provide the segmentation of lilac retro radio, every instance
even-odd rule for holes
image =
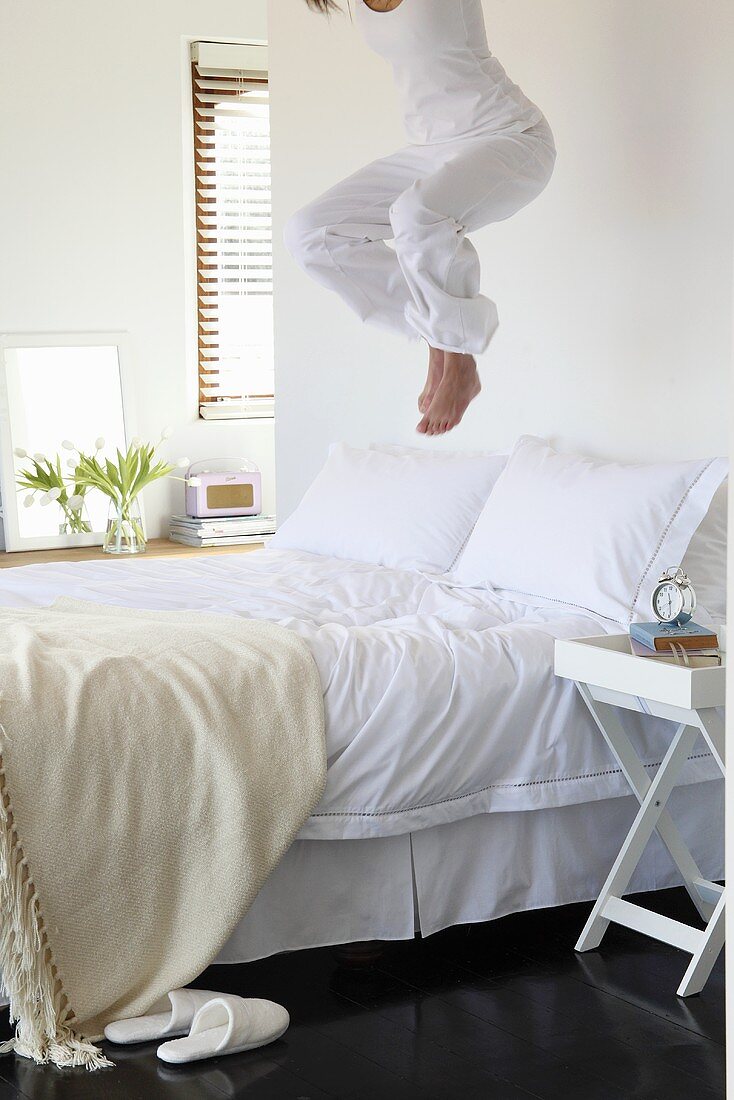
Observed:
[[[245,459],[211,459],[191,464],[186,475],[186,511],[189,516],[200,518],[259,515],[262,508],[261,475],[256,465]]]

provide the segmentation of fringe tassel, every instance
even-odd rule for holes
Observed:
[[[15,1038],[0,1045],[0,1055],[15,1052],[40,1064],[51,1063],[59,1067],[84,1066],[91,1071],[113,1065],[96,1045],[73,1030],[70,1024],[73,1016],[55,966],[45,932],[34,884],[14,824],[11,800],[7,789],[2,753],[8,735],[0,722],[0,961],[4,990],[10,998],[10,1021],[16,1024]]]

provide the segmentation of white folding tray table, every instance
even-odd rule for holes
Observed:
[[[598,947],[611,921],[673,945],[692,955],[677,994],[683,997],[701,992],[724,943],[724,887],[705,879],[665,807],[696,740],[701,733],[723,775],[725,771],[724,723],[721,711],[725,704],[725,659],[720,667],[692,669],[632,655],[627,634],[555,641],[555,673],[574,682],[640,803],[639,811],[576,945],[580,953]],[[655,913],[622,898],[654,830],[658,833],[679,870],[694,905],[707,925],[703,930]],[[651,780],[618,715],[618,708],[653,715],[673,723],[670,745],[655,777]]]

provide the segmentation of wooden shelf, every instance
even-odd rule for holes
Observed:
[[[101,546],[64,548],[60,549],[13,552],[0,552],[0,569],[31,565],[64,562],[80,562],[94,560],[114,561],[119,560],[143,561],[153,558],[178,558],[225,554],[244,553],[261,549],[264,543],[255,543],[246,545],[202,548],[185,546],[167,539],[153,539],[148,542],[146,552],[139,555],[114,555],[102,553]]]

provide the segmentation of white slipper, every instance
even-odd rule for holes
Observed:
[[[105,1038],[114,1043],[125,1045],[152,1041],[167,1037],[186,1035],[198,1010],[219,995],[212,991],[186,988],[179,988],[170,992],[154,1004],[147,1015],[113,1022],[107,1025],[104,1030]]]
[[[162,1044],[157,1051],[158,1058],[169,1063],[178,1064],[247,1051],[273,1042],[282,1036],[289,1026],[290,1018],[285,1008],[271,1001],[255,999],[246,999],[233,995],[217,995],[196,1012],[188,1037]]]

